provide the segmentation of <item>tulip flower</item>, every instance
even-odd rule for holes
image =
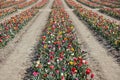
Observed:
[[[94,74],[91,74],[91,78],[94,78]]]
[[[39,73],[37,72],[33,72],[33,74],[35,77],[38,76]]]
[[[86,70],[86,74],[89,75],[91,73],[91,69],[87,68]]]

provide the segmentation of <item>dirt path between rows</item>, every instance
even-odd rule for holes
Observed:
[[[75,26],[77,33],[77,35],[79,39],[79,41],[82,45],[81,44],[82,49],[84,49],[88,52],[89,52],[87,56],[89,64],[95,74],[95,80],[119,80],[120,78],[120,66],[116,63],[112,57],[107,55],[108,53],[106,49],[96,40],[94,36],[91,32],[87,27],[87,26],[80,21],[75,15],[72,11],[66,4],[64,0],[62,0],[63,3],[65,8],[73,22]]]
[[[113,21],[120,25],[120,20],[118,20],[105,14],[98,11],[98,9],[94,9],[87,6],[79,2],[78,2],[75,0],[76,2],[82,5],[82,7],[87,8],[85,9],[92,10],[94,12],[95,12],[100,15],[101,15],[105,18]]]
[[[9,19],[13,16],[17,15],[26,10],[31,8],[31,7],[35,5],[39,2],[43,0],[38,0],[37,2],[25,8],[21,9],[17,9],[17,11],[12,13],[13,14],[10,14],[1,19],[0,18],[0,23],[1,23]]]
[[[34,48],[37,44],[38,42],[39,36],[42,32],[42,30],[43,30],[46,23],[47,23],[47,19],[49,15],[50,11],[50,8],[52,5],[53,0],[50,0],[48,4],[44,9],[44,11],[40,11],[40,13],[37,17],[33,24],[30,26],[29,27],[20,38],[20,42],[19,40],[17,43],[17,45],[12,45],[14,46],[12,50],[11,48],[11,52],[10,49],[6,49],[5,49],[7,53],[7,50],[9,51],[8,53],[10,52],[9,58],[8,56],[4,62],[5,63],[1,65],[0,70],[0,80],[22,80],[22,79],[24,76],[25,71],[29,66],[30,59],[30,55],[34,52]],[[16,44],[16,43],[12,43],[15,44]]]

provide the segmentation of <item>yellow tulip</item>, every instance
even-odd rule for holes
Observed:
[[[60,30],[59,35],[62,35],[62,31],[61,32]]]
[[[48,48],[47,47],[47,45],[44,45],[44,49]]]
[[[75,64],[71,61],[68,63],[71,65]]]
[[[120,43],[120,40],[116,40],[114,44],[117,45]]]
[[[75,26],[71,26],[72,31],[74,27]]]
[[[74,52],[74,48],[69,49]]]

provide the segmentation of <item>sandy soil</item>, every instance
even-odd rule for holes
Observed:
[[[13,42],[9,42],[10,44],[6,45],[8,46],[4,48],[3,53],[5,58],[4,60],[1,64],[0,69],[0,80],[22,80],[22,79],[24,76],[25,71],[28,67],[30,60],[30,53],[31,55],[34,51],[34,46],[38,44],[37,43],[39,36],[42,32],[47,21],[47,19],[49,15],[50,10],[49,10],[52,4],[53,0],[51,0],[47,6],[46,6],[44,11],[40,11],[40,15],[39,13],[36,17],[36,21],[35,19],[34,24],[32,21],[32,25],[26,28],[25,26],[26,29],[22,29],[25,31],[19,33],[19,34],[15,36],[20,36],[15,38],[14,38]],[[10,56],[5,57],[6,56],[6,54],[10,54],[8,55]],[[1,50],[0,53],[1,55]],[[17,42],[14,42],[15,41]],[[5,50],[5,53],[4,52]]]
[[[67,10],[68,14],[70,15],[70,17],[72,20],[76,28],[77,33],[79,40],[82,45],[82,48],[86,50],[88,52],[89,52],[87,56],[89,64],[96,76],[95,75],[95,80],[119,80],[120,78],[120,66],[116,63],[112,57],[107,55],[108,53],[106,49],[96,40],[94,36],[91,32],[86,26],[86,25],[81,22],[75,15],[72,11],[73,10]],[[70,9],[69,8],[65,3],[64,0],[62,0],[64,4],[64,6],[66,9]]]

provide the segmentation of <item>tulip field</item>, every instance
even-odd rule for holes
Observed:
[[[119,80],[120,78],[120,0],[0,0],[0,80]]]

